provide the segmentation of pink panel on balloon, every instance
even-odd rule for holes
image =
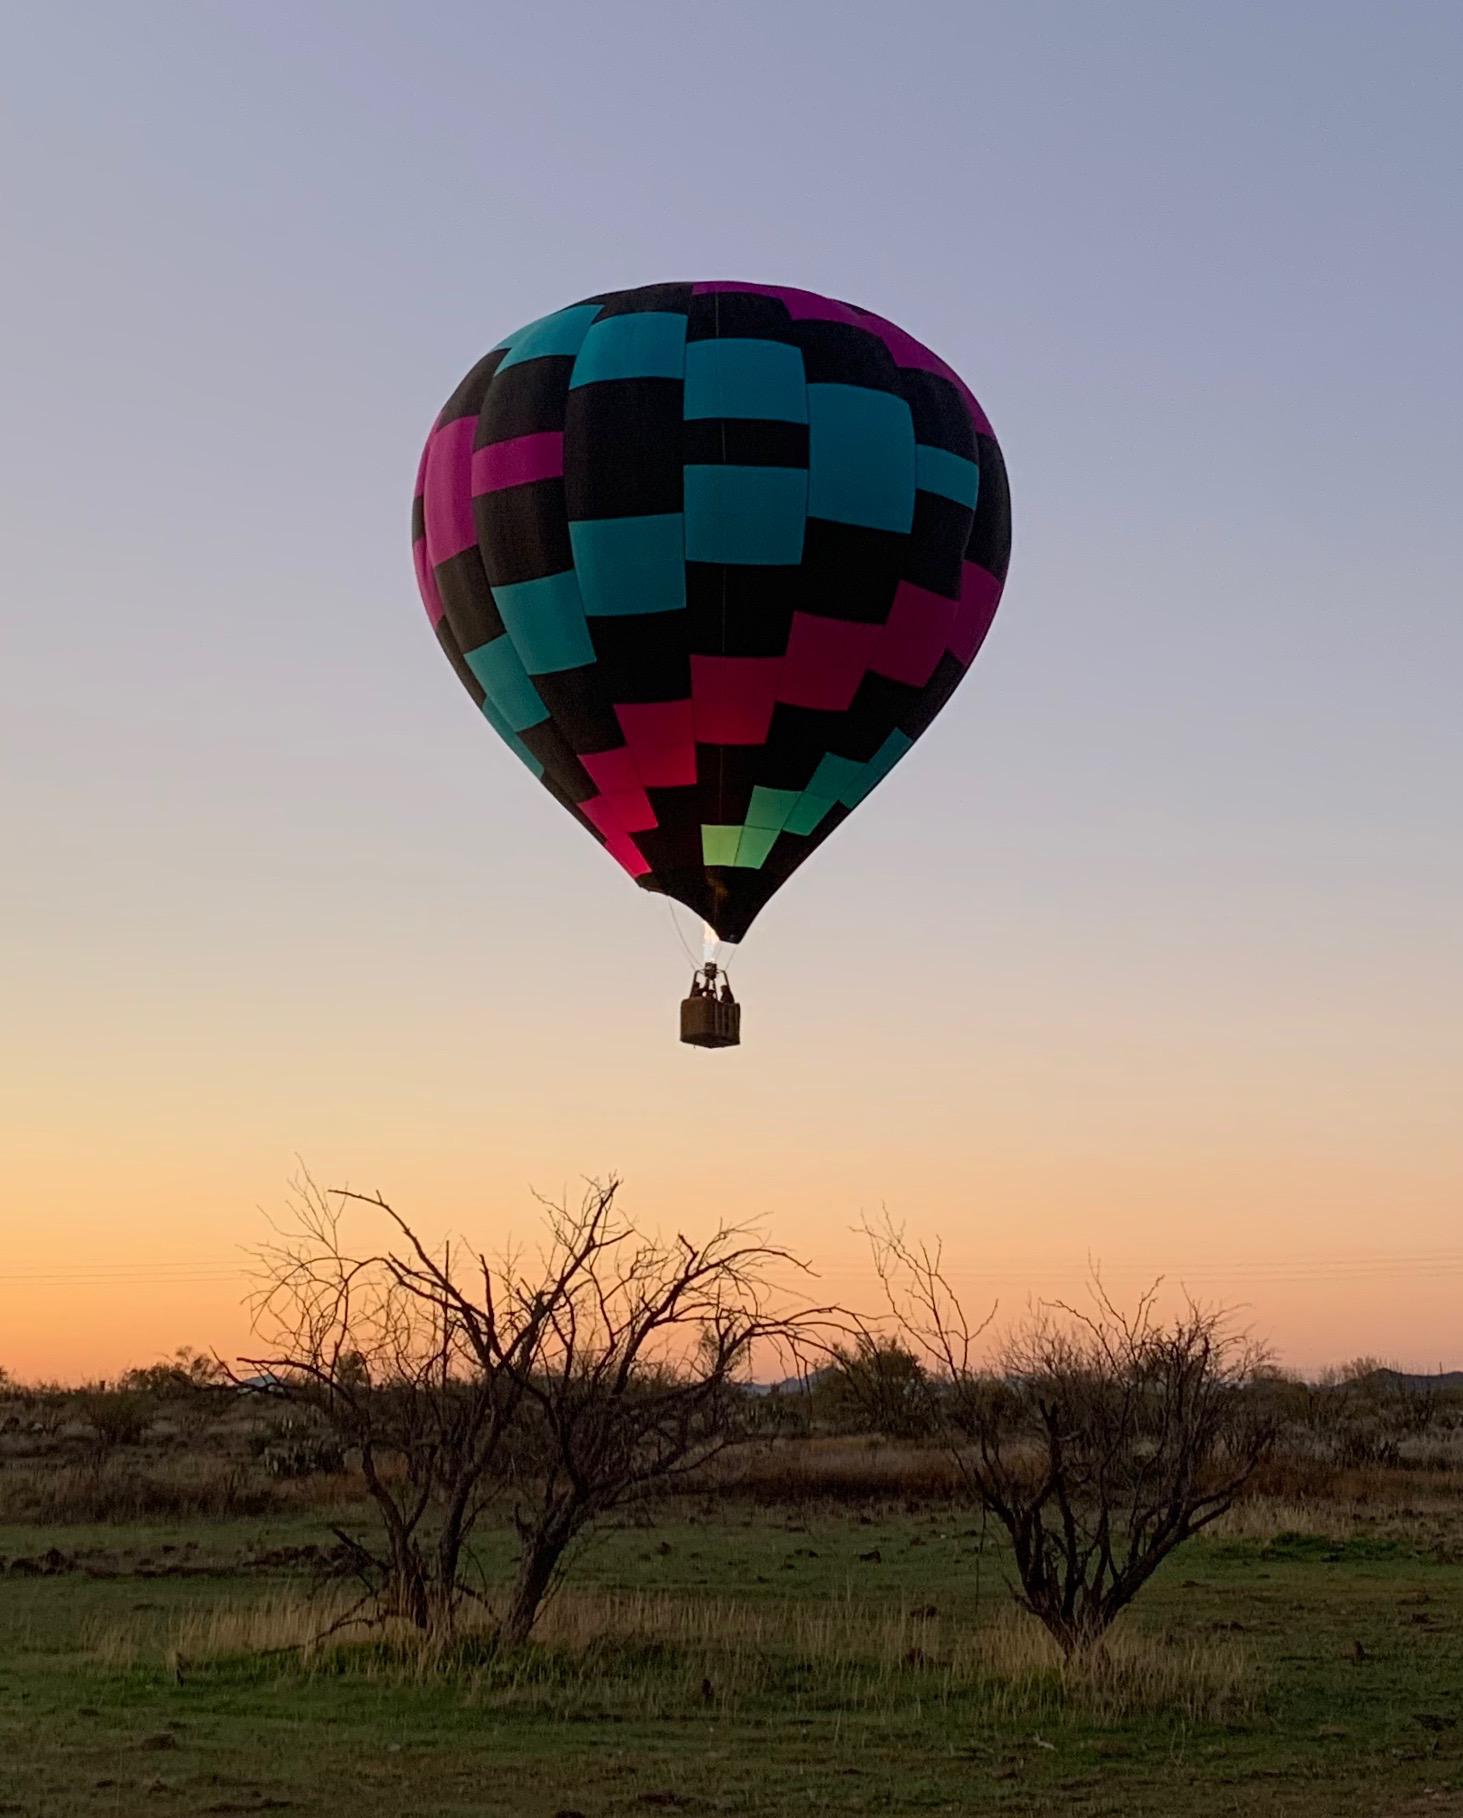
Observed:
[[[870,664],[883,631],[880,626],[826,618],[797,611],[792,617],[789,640],[776,688],[777,700],[791,705],[834,711],[847,711]]]
[[[632,754],[627,745],[602,752],[579,754],[581,764],[601,793],[606,794],[638,788],[643,783]]]
[[[649,787],[689,786],[697,780],[691,700],[667,702],[626,704],[615,707],[641,785]]]
[[[949,647],[958,660],[968,667],[973,661],[991,625],[1002,592],[1002,583],[990,572],[975,563],[963,564],[961,596]]]
[[[650,873],[651,867],[629,834],[612,834],[605,838],[605,848],[616,861],[635,879]]]
[[[641,782],[645,787],[693,786],[697,780],[697,769],[694,743],[671,747],[637,746],[634,755],[636,768]]]
[[[643,745],[665,746],[691,742],[694,736],[691,700],[684,700],[616,705],[615,710],[627,743],[633,748]]]
[[[471,455],[471,492],[475,496],[563,475],[563,432],[552,431],[525,435],[477,449]]]
[[[763,743],[768,735],[782,658],[691,656],[690,660],[695,731],[697,744],[754,745]]]
[[[474,417],[463,417],[435,429],[427,445],[424,487],[424,514],[428,558],[434,567],[475,544],[476,538],[470,483],[472,444],[476,423]]]
[[[949,645],[957,614],[957,603],[918,587],[907,581],[899,582],[888,618],[881,630],[877,651],[870,666],[879,674],[915,687],[926,686]]]
[[[438,590],[433,570],[427,558],[425,539],[419,538],[413,543],[413,555],[419,591],[432,626],[436,628],[444,615],[445,607]]]
[[[630,833],[651,830],[659,824],[644,789],[636,788],[600,796],[578,804],[580,810],[596,829],[607,838],[619,833]]]

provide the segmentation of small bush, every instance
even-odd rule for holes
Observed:
[[[124,1447],[138,1444],[146,1434],[155,1412],[151,1399],[139,1390],[98,1384],[79,1393],[73,1405],[75,1413],[91,1428],[94,1450],[105,1457]]]
[[[288,1414],[253,1437],[251,1448],[268,1476],[275,1479],[298,1479],[343,1472],[346,1462],[345,1449],[339,1437],[302,1417]]]

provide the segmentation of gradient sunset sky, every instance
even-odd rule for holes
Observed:
[[[187,1344],[244,1346],[240,1266],[301,1155],[320,1180],[381,1189],[423,1228],[492,1243],[532,1227],[532,1199],[613,1169],[651,1222],[754,1217],[821,1266],[824,1293],[873,1300],[854,1224],[884,1204],[918,1234],[943,1233],[956,1279],[976,1302],[1074,1290],[1092,1257],[1121,1296],[1157,1273],[1233,1303],[1297,1366],[1371,1350],[1419,1367],[1463,1364],[1463,505],[1461,10],[1454,4],[934,3],[553,4],[100,0],[11,10],[0,109],[5,265],[1,511],[5,1038],[0,1103],[0,1364],[24,1376],[104,1373]],[[968,377],[1001,435],[1011,474],[1016,545],[1003,609],[971,676],[922,745],[766,911],[736,966],[746,1045],[707,1055],[674,1040],[688,967],[666,902],[637,891],[492,737],[444,663],[414,592],[407,509],[422,435],[463,370],[519,323],[603,288],[692,277],[744,277],[825,290],[900,321]]]

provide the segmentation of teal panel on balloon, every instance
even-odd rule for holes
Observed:
[[[568,531],[585,612],[591,617],[667,612],[685,608],[685,533],[682,513],[572,521]]]
[[[608,317],[593,324],[580,347],[569,386],[573,388],[600,381],[659,377],[681,379],[686,358],[686,315],[678,313],[640,312]]]
[[[690,561],[739,565],[794,565],[801,562],[808,487],[808,473],[797,468],[690,465],[684,469],[685,557]]]
[[[861,775],[847,784],[838,798],[846,808],[853,809],[911,748],[913,742],[907,735],[896,729],[889,734],[873,757],[860,767]]]
[[[858,787],[863,780],[864,764],[829,753],[822,758],[804,794],[833,802],[842,800],[846,790]]]
[[[601,305],[585,304],[560,311],[529,324],[498,344],[510,350],[497,368],[499,372],[526,360],[554,355],[576,355]]]
[[[466,663],[483,688],[488,699],[512,732],[520,732],[547,719],[548,711],[527,673],[510,637],[502,635],[465,654]]]
[[[978,499],[979,469],[976,463],[946,450],[931,445],[919,444],[916,450],[916,483],[918,489],[938,494],[973,510]]]
[[[722,418],[771,420],[803,423],[807,421],[806,383],[802,354],[798,348],[753,338],[731,338],[693,342],[686,347],[684,416],[688,419]]]
[[[806,789],[799,795],[784,824],[786,831],[803,836],[810,836],[815,832],[825,816],[835,805],[835,799],[828,797],[820,796]]]
[[[484,700],[481,710],[488,722],[503,741],[525,765],[536,778],[542,779],[545,769],[544,763],[530,750],[521,738],[509,725],[490,700]]]
[[[513,584],[500,584],[492,590],[495,605],[529,676],[555,673],[593,663],[596,659],[588,629],[584,605],[574,571],[569,571]]]
[[[913,420],[907,401],[893,394],[853,385],[816,383],[807,387],[810,438],[808,516],[908,534],[913,522],[916,456]]]

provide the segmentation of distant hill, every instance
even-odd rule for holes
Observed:
[[[1379,1368],[1358,1379],[1362,1384],[1380,1389],[1392,1388],[1413,1391],[1433,1390],[1446,1393],[1463,1391],[1463,1370],[1425,1373],[1408,1373],[1389,1368]]]

